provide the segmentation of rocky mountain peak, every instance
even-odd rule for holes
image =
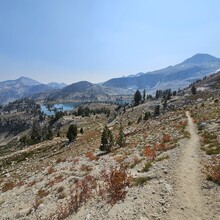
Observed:
[[[187,64],[198,64],[212,62],[220,62],[220,59],[208,54],[196,53],[198,54],[196,54],[190,58],[187,59],[182,63]]]

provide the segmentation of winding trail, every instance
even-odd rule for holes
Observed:
[[[174,199],[171,206],[168,219],[175,220],[199,220],[206,219],[205,217],[207,213],[204,209],[205,205],[204,204],[204,200],[201,189],[201,169],[199,161],[199,137],[197,133],[197,130],[194,124],[189,112],[185,112],[188,119],[188,130],[190,134],[190,138],[183,147],[181,153],[180,160],[177,164],[175,171],[176,180],[176,184],[174,195]]]

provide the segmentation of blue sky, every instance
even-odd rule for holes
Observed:
[[[219,18],[220,0],[214,0],[107,0],[0,0],[0,81],[17,78],[24,76],[32,78],[44,83],[55,81],[69,84],[82,80],[87,80],[93,82],[101,82],[115,77],[151,71],[179,63],[197,53],[208,53],[220,58],[220,25]]]

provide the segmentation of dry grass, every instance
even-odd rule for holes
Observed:
[[[66,160],[66,158],[59,158],[56,160],[56,164],[58,164],[62,162],[65,162]]]
[[[133,161],[130,165],[129,168],[133,169],[136,165],[140,163],[143,159],[139,159],[135,156],[134,155]]]
[[[141,172],[148,172],[150,167],[152,166],[151,162],[147,162],[142,169]]]
[[[47,173],[48,175],[54,173],[55,171],[56,170],[52,167],[50,167],[47,169]]]
[[[141,186],[147,183],[147,177],[138,177],[133,180],[133,185],[136,186]]]
[[[154,160],[157,162],[159,162],[164,160],[169,159],[169,155],[166,155],[159,157]]]
[[[16,185],[14,182],[10,181],[9,181],[5,183],[4,183],[2,188],[2,192],[5,192],[13,189]]]
[[[50,192],[44,189],[40,189],[40,191],[39,189],[37,194],[39,198],[41,198],[46,197],[49,193]]]
[[[40,205],[41,204],[43,203],[43,200],[38,198],[36,198],[33,205],[34,209],[36,210]]]
[[[211,160],[208,161],[203,170],[203,172],[207,175],[207,179],[210,180],[211,180],[219,184],[220,184],[220,157],[215,156],[215,157],[213,156]]]

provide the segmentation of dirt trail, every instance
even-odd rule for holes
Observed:
[[[181,158],[177,165],[175,172],[176,178],[176,185],[174,195],[174,199],[171,206],[168,219],[177,220],[181,219],[182,220],[199,220],[206,219],[205,217],[207,213],[204,209],[205,205],[204,206],[204,201],[201,189],[201,169],[199,161],[199,137],[196,129],[189,112],[185,112],[188,118],[188,130],[190,134],[190,139],[187,141],[185,146],[183,146]]]

